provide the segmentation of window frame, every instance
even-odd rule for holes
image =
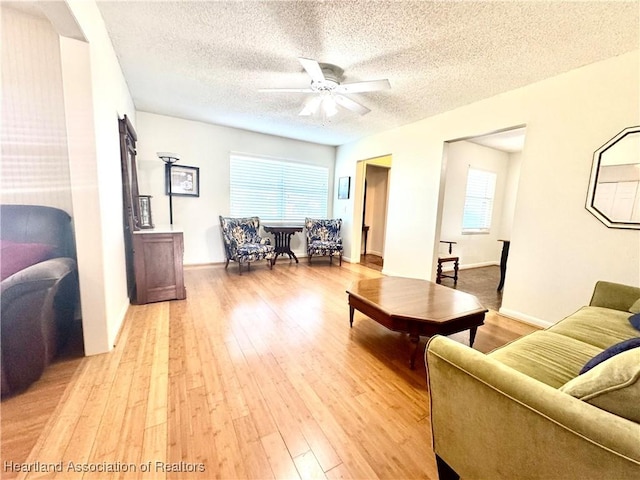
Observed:
[[[495,205],[498,172],[486,169],[469,166],[467,173],[462,219],[461,235],[487,235],[491,233],[491,227],[493,220],[493,212]],[[481,212],[478,214],[482,217],[483,223],[481,227],[465,227],[465,220],[470,214],[468,210],[470,198],[475,203],[486,204],[480,206]],[[476,195],[470,192],[471,176],[475,171],[493,179],[475,187],[482,187],[485,191],[485,195]],[[491,191],[491,196],[487,195],[487,190]]]

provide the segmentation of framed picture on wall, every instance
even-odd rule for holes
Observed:
[[[338,190],[338,199],[349,199],[350,189],[350,177],[348,176],[346,177],[340,177],[339,179]]]
[[[177,196],[194,196],[199,197],[199,168],[197,167],[178,165],[172,165],[166,172],[166,194],[169,195],[169,194]],[[169,180],[169,172],[171,172],[170,176]]]
[[[150,203],[151,196],[147,195],[139,195],[138,197],[140,216],[140,228],[154,228],[152,217],[151,208],[151,201]]]

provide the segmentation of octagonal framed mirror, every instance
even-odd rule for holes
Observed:
[[[612,228],[633,229],[640,229],[640,126],[627,127],[594,152],[592,168],[586,205],[586,209],[608,227]]]

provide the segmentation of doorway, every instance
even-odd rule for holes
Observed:
[[[391,162],[391,155],[361,161],[362,181],[362,201],[361,230],[359,255],[361,264],[379,271],[383,270],[387,215],[387,209]]]
[[[477,296],[481,303],[492,310],[499,310],[501,306],[504,280],[508,286],[508,276],[501,268],[503,248],[510,244],[521,165],[526,135],[526,127],[520,126],[480,136],[465,138],[447,142],[443,188],[442,210],[439,242],[453,242],[453,255],[459,257],[459,271],[457,285],[451,278],[442,278],[442,284]],[[478,191],[469,188],[478,172],[483,172],[494,178],[494,183],[483,187],[483,197],[481,201],[474,197]],[[483,225],[475,225],[477,212],[474,208],[479,202],[485,205]],[[444,254],[448,243],[440,243],[440,254]],[[503,263],[506,267],[508,256]]]

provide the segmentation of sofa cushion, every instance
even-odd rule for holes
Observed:
[[[637,332],[628,321],[629,312],[594,306],[586,306],[551,327],[549,331],[569,337],[594,346],[602,350],[606,349],[613,345],[629,338],[637,336]]]
[[[630,324],[637,330],[640,330],[640,313],[636,313],[638,314],[631,315],[628,320],[629,320]]]
[[[4,240],[0,240],[0,256],[1,280],[2,280],[30,266],[54,257],[56,248],[55,246],[41,243],[20,243]]]
[[[640,298],[636,300],[629,309],[629,312],[632,313],[636,314],[640,313]]]
[[[621,353],[631,349],[640,347],[640,337],[636,337],[634,338],[628,339],[613,345],[595,356],[587,362],[581,370],[579,374],[584,374],[597,365]]]
[[[488,354],[488,356],[526,375],[553,387],[558,388],[577,376],[580,370],[588,360],[602,351],[602,349],[567,336],[558,334],[547,330],[532,333]]]
[[[640,348],[635,348],[621,353],[599,364],[586,373],[571,380],[562,386],[559,390],[609,412],[636,422],[640,423],[640,409],[637,402],[640,397]]]

